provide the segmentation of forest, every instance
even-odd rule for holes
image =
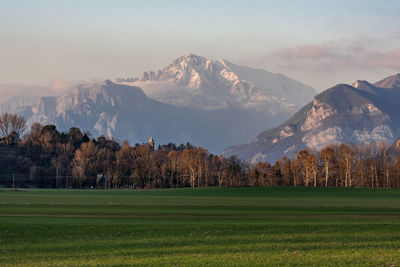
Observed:
[[[234,157],[227,158],[209,153],[205,148],[195,146],[189,143],[178,145],[172,143],[156,146],[152,140],[148,143],[131,145],[126,140],[121,143],[103,136],[95,138],[75,127],[66,132],[58,131],[55,125],[42,125],[36,122],[26,132],[24,119],[18,115],[5,113],[0,116],[0,130],[2,134],[0,141],[0,149],[11,148],[17,151],[0,156],[0,174],[11,171],[23,175],[28,178],[17,182],[18,187],[63,188],[129,188],[148,189],[194,187],[278,186],[350,187],[391,188],[400,188],[400,149],[395,145],[372,142],[365,144],[334,144],[324,147],[321,151],[303,150],[298,152],[292,158],[284,157],[274,163],[260,162],[253,164]],[[11,187],[11,179],[3,179],[1,187]],[[25,130],[26,135],[21,135]]]

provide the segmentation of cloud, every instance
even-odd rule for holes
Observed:
[[[274,53],[270,56],[277,64],[281,68],[308,68],[312,70],[319,70],[323,71],[327,68],[331,70],[350,69],[370,70],[387,69],[394,71],[400,71],[400,48],[396,48],[387,50],[377,47],[370,47],[367,42],[355,41],[342,41],[340,42],[330,42],[322,44],[310,44],[300,45],[290,48],[286,48]]]
[[[57,94],[62,93],[70,89],[71,89],[80,83],[82,82],[70,82],[62,80],[56,79],[57,80],[52,80],[50,83],[49,88],[52,92],[53,93]]]
[[[400,72],[400,48],[392,50],[383,52],[377,51],[368,51],[363,57],[359,58],[358,62],[357,62],[360,67],[367,68],[382,68],[391,69],[395,71]]]
[[[282,59],[282,60],[289,61],[296,59],[296,60],[301,59],[313,60],[323,58],[329,58],[333,56],[334,56],[334,54],[332,48],[328,46],[324,45],[300,45],[293,48],[287,48],[277,53],[276,54],[275,56]]]
[[[359,36],[352,39],[341,39],[320,43],[310,42],[288,47],[281,47],[281,49],[269,52],[262,55],[258,54],[253,57],[243,61],[242,63],[251,65],[271,71],[285,74],[290,77],[308,84],[321,91],[331,87],[339,83],[346,83],[350,84],[359,79],[367,80],[371,82],[375,82],[389,76],[400,72],[400,29],[387,35],[379,37]]]

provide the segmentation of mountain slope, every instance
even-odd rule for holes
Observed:
[[[383,88],[400,88],[400,72],[399,74],[393,75],[386,78],[382,80],[377,82],[374,84],[376,87]]]
[[[330,143],[356,143],[374,141],[383,141],[392,142],[400,133],[400,108],[397,104],[400,100],[400,89],[392,82],[388,84],[387,80],[396,81],[400,76],[395,75],[373,85],[365,81],[356,81],[353,86],[341,84],[327,90],[315,97],[313,102],[309,103],[287,121],[276,128],[262,132],[249,144],[232,147],[223,152],[224,156],[236,155],[244,159],[249,159],[254,162],[259,160],[272,162],[283,156],[292,156],[294,152],[307,148],[320,149]],[[385,85],[390,87],[376,87]]]

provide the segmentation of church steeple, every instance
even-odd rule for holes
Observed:
[[[155,143],[152,136],[151,136],[149,140],[149,142],[148,142],[152,149],[154,149],[155,145]]]

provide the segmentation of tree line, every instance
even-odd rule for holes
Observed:
[[[72,127],[66,132],[58,131],[55,125],[42,125],[38,123],[34,123],[26,134],[16,143],[7,142],[8,136],[3,133],[3,145],[15,146],[19,152],[18,156],[12,155],[7,159],[3,159],[3,165],[13,166],[13,169],[28,176],[30,180],[25,183],[30,186],[41,187],[96,188],[141,188],[145,189],[164,188],[223,186],[245,186],[245,163],[234,157],[228,159],[209,153],[206,149],[195,146],[189,143],[178,145],[172,143],[155,147],[151,144],[140,144],[130,145],[128,141],[124,141],[120,144],[114,140],[101,136],[97,138],[91,138],[90,134],[82,132],[78,127]]]
[[[259,162],[249,168],[249,177],[250,185],[261,186],[274,186],[278,185],[287,186],[308,186],[339,187],[400,188],[400,148],[396,145],[390,145],[383,142],[370,142],[357,145],[351,144],[331,144],[318,151],[303,150],[295,154],[293,158],[284,157],[279,160],[273,165],[266,163]]]
[[[104,137],[92,138],[89,133],[82,132],[79,128],[73,127],[66,132],[58,131],[56,126],[34,123],[24,136],[20,138],[25,126],[23,118],[17,115],[3,114],[0,118],[0,127],[3,137],[0,141],[5,146],[14,146],[19,154],[2,157],[0,172],[6,166],[30,178],[23,185],[36,187],[99,188],[140,188],[144,189],[194,187],[271,186],[315,186],[394,188],[400,188],[400,149],[394,145],[373,142],[366,144],[335,144],[324,147],[321,151],[302,150],[290,158],[284,157],[274,163],[260,162],[253,164],[240,160],[234,156],[227,158],[210,153],[204,148],[195,146],[189,143],[178,145],[172,143],[155,147],[153,143],[132,145],[125,141],[120,144],[114,140]],[[3,186],[7,186],[7,181],[3,181]],[[13,126],[13,121],[19,122]]]

